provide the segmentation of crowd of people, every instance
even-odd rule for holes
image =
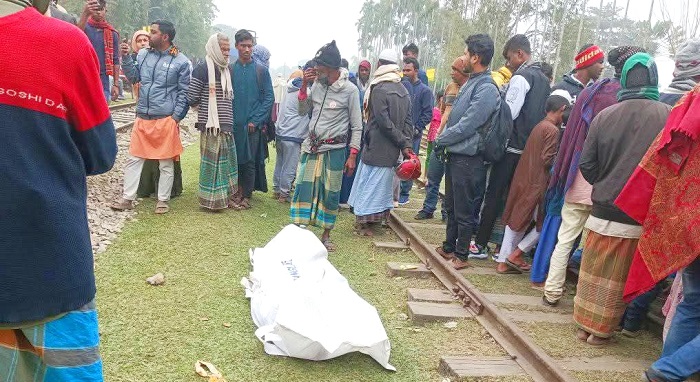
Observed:
[[[121,72],[138,98],[120,198],[110,205],[115,210],[132,209],[138,196],[156,195],[155,214],[169,213],[169,199],[182,191],[180,123],[191,110],[196,112],[196,128],[200,133],[199,206],[207,211],[252,209],[254,191],[267,192],[266,162],[270,141],[276,151],[272,197],[289,207],[293,224],[322,228],[321,241],[330,253],[336,249],[330,236],[342,206],[354,213],[357,234],[371,237],[393,209],[405,206],[420,169],[421,140],[427,135],[424,203],[414,219],[434,219],[444,176],[442,220],[446,222],[445,240],[435,251],[457,270],[470,267],[470,260],[493,258],[499,275],[530,273],[531,286],[543,290],[542,303],[555,307],[565,295],[566,269],[574,264],[579,267],[573,317],[579,329],[574,336],[592,346],[606,346],[616,332],[631,337],[639,335],[646,312],[668,282],[673,284],[665,309],[667,330],[662,356],[643,374],[647,381],[683,381],[700,370],[700,242],[695,233],[700,128],[700,40],[689,40],[678,49],[673,82],[661,91],[655,60],[640,46],[619,46],[606,53],[594,43],[583,46],[573,60],[573,70],[554,83],[552,65],[534,61],[527,35],[513,35],[500,52],[504,65],[492,71],[496,49],[489,34],[467,36],[464,52],[451,62],[451,83],[434,94],[414,43],[407,43],[400,57],[392,48],[373,53],[377,61],[362,60],[352,73],[334,40],[324,46],[286,79],[272,80],[269,69],[270,53],[249,30],[241,29],[232,36],[214,32],[205,43],[206,58],[193,64],[175,45],[176,27],[171,21],[157,20],[125,41],[107,21],[105,0],[87,0],[83,13],[75,18],[50,1],[2,0],[0,6],[0,101],[1,139],[14,143],[0,153],[0,242],[4,250],[0,258],[0,373],[7,381],[44,380],[101,380],[92,256],[87,219],[85,177],[111,170],[118,150],[107,103],[122,96]],[[49,70],[41,65],[47,53],[58,62]],[[605,58],[615,73],[603,79]],[[26,42],[19,50],[10,43],[18,37]]]

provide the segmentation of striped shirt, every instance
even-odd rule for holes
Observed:
[[[196,66],[192,73],[192,77],[190,82],[190,86],[188,90],[187,97],[190,106],[198,106],[198,119],[195,126],[199,131],[204,131],[208,117],[209,97],[209,90],[208,71],[206,61]],[[232,132],[233,124],[233,108],[232,99],[224,99],[223,90],[221,84],[221,74],[218,68],[215,68],[217,107],[221,130],[227,132]]]

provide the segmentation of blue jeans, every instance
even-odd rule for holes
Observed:
[[[440,185],[445,172],[445,164],[436,157],[435,149],[430,153],[430,160],[429,158],[430,165],[427,172],[426,196],[424,201],[422,210],[427,213],[432,214],[435,212],[439,196]]]
[[[413,184],[413,181],[402,181],[400,188],[400,194],[399,201],[402,202],[408,201],[409,197],[409,194]],[[420,148],[420,144],[422,137],[422,132],[420,134],[413,138],[413,143],[412,141],[413,146],[412,148],[415,154],[418,155]]]
[[[631,332],[635,332],[640,330],[649,311],[650,306],[662,291],[664,282],[662,280],[651,290],[635,298],[628,306],[623,317],[622,324],[623,329]]]
[[[683,300],[678,306],[664,345],[661,358],[652,365],[653,369],[658,371],[671,381],[683,381],[700,370],[700,258],[696,258],[682,273],[683,291]]]

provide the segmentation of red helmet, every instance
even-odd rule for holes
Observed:
[[[400,179],[405,181],[410,180],[418,179],[421,174],[421,162],[415,154],[411,154],[410,157],[406,158],[397,166],[395,170],[397,175]]]

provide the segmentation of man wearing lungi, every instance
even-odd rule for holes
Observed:
[[[314,59],[316,67],[305,71],[298,97],[299,101],[299,115],[306,115],[312,111],[309,135],[302,144],[302,155],[296,179],[296,186],[291,205],[290,215],[293,223],[299,225],[314,225],[324,229],[321,240],[328,251],[334,251],[335,247],[330,240],[330,233],[336,222],[343,172],[350,176],[355,171],[356,157],[360,147],[362,128],[362,119],[358,88],[348,78],[348,71],[341,67],[341,56],[334,40],[319,49]],[[352,148],[347,159],[345,149],[348,144]],[[314,81],[309,95],[308,83]]]
[[[124,73],[132,84],[140,83],[140,95],[137,106],[137,117],[132,130],[129,152],[124,171],[124,186],[122,198],[111,205],[114,210],[131,209],[136,198],[142,169],[147,158],[159,160],[160,175],[157,192],[158,201],[155,210],[158,215],[169,212],[169,202],[174,179],[174,159],[182,153],[183,149],[179,135],[179,122],[186,116],[188,109],[187,93],[190,82],[191,65],[187,57],[172,43],[176,33],[173,23],[163,20],[157,20],[150,27],[150,48],[140,50],[135,61],[129,55],[129,46],[125,43],[120,46]]]
[[[0,141],[4,143],[0,156],[0,307],[0,382],[56,382],[71,381],[94,382],[103,381],[95,296],[94,262],[88,225],[86,176],[104,173],[111,169],[117,153],[115,130],[101,84],[98,58],[86,35],[72,25],[43,15],[49,4],[47,0],[39,13],[30,3],[39,8],[38,1],[0,1],[0,112]],[[52,65],[46,65],[46,55],[52,57]]]

